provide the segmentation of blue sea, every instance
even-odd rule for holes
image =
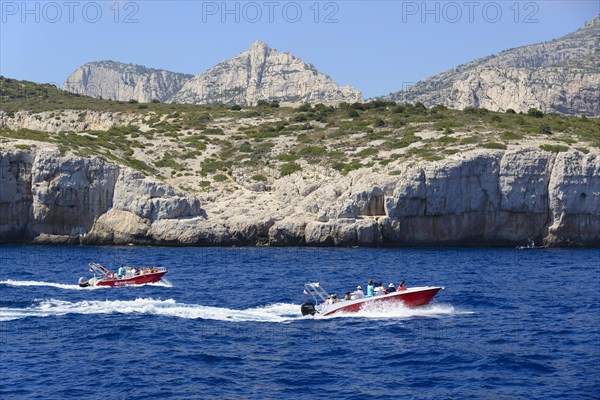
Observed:
[[[441,399],[600,399],[600,249],[550,249],[528,250],[485,248],[425,248],[372,249],[356,248],[238,248],[80,247],[0,245],[0,399],[282,399],[385,399],[392,398]],[[343,293],[370,279],[396,283],[404,279],[408,286],[438,285],[445,287],[428,306],[412,309],[399,306],[374,309],[356,314],[324,318],[302,317],[303,283],[319,281],[328,291]],[[161,283],[123,288],[78,288],[78,277],[89,276],[87,263],[94,261],[115,269],[119,264],[168,266],[169,271]]]

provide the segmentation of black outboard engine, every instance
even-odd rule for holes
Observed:
[[[316,312],[315,304],[307,301],[308,302],[304,302],[301,306],[301,312],[303,316],[310,315],[314,315]]]
[[[83,277],[80,277],[79,282],[79,286],[81,287],[85,287],[89,286],[89,281]]]

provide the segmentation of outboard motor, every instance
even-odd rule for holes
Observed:
[[[81,287],[85,287],[89,286],[89,280],[85,279],[84,277],[80,277],[79,280],[79,286]]]
[[[310,315],[314,315],[316,312],[315,304],[311,302],[304,302],[301,306],[301,312],[303,316]]]

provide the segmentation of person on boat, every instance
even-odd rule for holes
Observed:
[[[125,273],[125,270],[124,265],[125,264],[121,263],[120,267],[119,267],[117,275],[118,275],[118,278],[122,279]]]
[[[326,305],[333,304],[332,301],[331,296],[327,296],[326,301],[325,299],[325,303]]]
[[[351,292],[346,292],[345,295],[344,300],[346,301],[351,300]]]
[[[356,290],[352,293],[351,298],[353,300],[357,299],[361,299],[365,297],[364,293],[361,286],[359,285]]]
[[[331,300],[331,304],[333,304],[339,302],[339,299],[337,293],[334,293],[332,296]]]
[[[374,288],[373,293],[374,296],[380,296],[385,294],[385,289],[383,288],[383,284],[380,284]]]
[[[387,293],[389,294],[390,293],[396,292],[396,291],[395,287],[393,283],[390,283],[387,289]]]
[[[373,281],[371,280],[368,281],[367,290],[367,297],[373,297],[374,293],[374,288]]]
[[[406,281],[401,281],[398,286],[397,291],[403,291],[407,289],[404,284],[405,282]]]

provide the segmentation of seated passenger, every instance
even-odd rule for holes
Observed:
[[[398,286],[397,291],[403,291],[407,289],[404,285],[405,281],[401,281]]]
[[[364,293],[361,286],[357,286],[357,287],[356,291],[353,292],[351,296],[351,300],[360,299],[365,298]]]
[[[350,292],[346,292],[345,295],[344,299],[345,301],[350,300],[351,300],[351,294]]]
[[[118,270],[118,274],[117,272],[118,277],[122,279],[125,273],[124,264],[121,264]]]
[[[371,280],[368,281],[367,290],[367,297],[372,297],[374,294],[374,288],[373,281]]]
[[[384,289],[382,286],[378,286],[374,288],[374,296],[380,296],[385,294]]]
[[[387,290],[388,293],[392,293],[396,291],[395,287],[393,283],[390,283]]]

